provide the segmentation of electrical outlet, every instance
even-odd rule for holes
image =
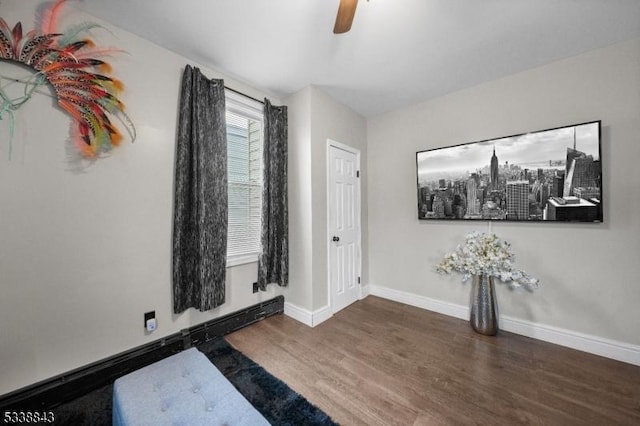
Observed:
[[[144,314],[144,326],[147,331],[150,332],[154,331],[157,327],[157,321],[155,317],[155,311],[151,311]]]
[[[149,319],[146,324],[146,329],[149,333],[150,332],[154,331],[157,327],[156,319],[154,318],[150,319]]]

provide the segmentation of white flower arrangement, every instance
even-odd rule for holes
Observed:
[[[466,282],[471,276],[483,274],[495,277],[502,281],[510,284],[512,288],[524,286],[531,290],[539,287],[539,280],[529,275],[524,271],[516,269],[513,264],[515,257],[510,248],[510,244],[494,234],[488,234],[477,232],[472,232],[466,236],[465,243],[458,246],[454,252],[447,254],[444,258],[436,267],[436,271],[440,273],[449,273],[456,271],[464,274],[462,281]]]

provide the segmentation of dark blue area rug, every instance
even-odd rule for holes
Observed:
[[[239,391],[272,425],[291,426],[303,425],[326,426],[338,425],[329,416],[243,354],[236,350],[222,338],[217,338],[198,347]],[[55,425],[91,426],[112,425],[112,384],[95,390],[81,397],[52,409],[55,415]]]
[[[284,383],[273,376],[253,361],[235,349],[222,338],[217,338],[198,347],[251,404],[273,425],[337,425],[328,415],[291,389]]]

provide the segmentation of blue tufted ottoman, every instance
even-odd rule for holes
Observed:
[[[265,418],[248,402],[205,356],[195,348],[191,348],[133,372],[116,380],[113,387],[113,426],[155,425],[252,425],[269,425]]]

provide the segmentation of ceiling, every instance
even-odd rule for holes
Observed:
[[[277,97],[284,97],[310,85],[319,87],[336,99],[366,117],[392,110],[588,51],[640,36],[640,0],[360,0],[350,33],[336,35],[332,32],[339,0],[83,0],[78,6],[93,15],[138,35],[200,64],[217,70]]]

